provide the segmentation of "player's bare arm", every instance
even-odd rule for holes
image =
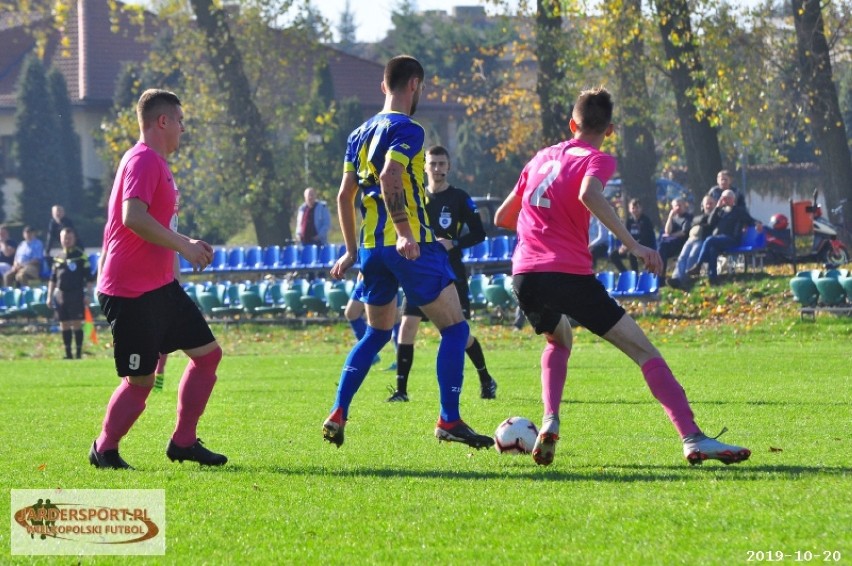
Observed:
[[[638,258],[642,260],[647,270],[661,276],[662,268],[662,259],[657,251],[641,245],[634,239],[603,194],[603,185],[597,177],[587,176],[583,180],[579,194],[579,199],[610,231],[625,246],[627,250]]]
[[[122,220],[123,224],[141,238],[149,242],[178,252],[192,265],[194,270],[202,270],[208,266],[212,260],[212,247],[205,242],[188,238],[169,229],[162,225],[148,213],[148,206],[142,201],[136,198],[125,200],[122,207]]]
[[[338,212],[338,218],[346,249],[344,255],[336,261],[330,272],[331,276],[337,279],[343,279],[347,270],[357,261],[357,241],[355,211],[355,199],[358,190],[357,179],[354,172],[345,172],[342,178],[337,198]]]
[[[513,190],[500,206],[495,213],[494,220],[496,226],[515,231],[517,230],[517,223],[521,208],[522,203]]]
[[[419,245],[414,238],[409,224],[402,179],[404,171],[403,165],[395,161],[388,159],[380,175],[380,185],[385,206],[397,232],[397,241],[396,248],[398,253],[409,260],[416,260],[420,254]]]

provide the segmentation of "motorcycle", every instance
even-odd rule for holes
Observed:
[[[812,231],[807,234],[793,234],[793,227],[798,225],[795,218],[791,227],[786,215],[780,214],[773,215],[766,230],[767,259],[773,263],[817,262],[836,267],[850,262],[849,247],[839,238],[842,227],[843,208],[847,202],[846,198],[841,200],[835,208],[831,209],[831,214],[840,219],[840,224],[836,225],[823,215],[821,207],[817,204],[818,190],[814,189],[812,204],[797,212],[791,202],[791,215],[807,214],[812,216]],[[796,238],[806,241],[812,237],[812,244],[803,250],[800,244],[796,244]]]

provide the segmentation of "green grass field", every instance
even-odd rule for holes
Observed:
[[[1,335],[0,405],[1,477],[4,488],[161,488],[167,491],[167,554],[156,558],[82,557],[82,563],[245,564],[303,563],[308,564],[731,564],[761,561],[759,552],[785,552],[792,563],[796,552],[812,551],[814,562],[823,562],[823,551],[840,552],[842,563],[852,563],[852,376],[849,353],[852,323],[821,316],[816,323],[801,323],[789,312],[771,324],[680,324],[653,317],[642,319],[691,398],[698,420],[709,435],[729,427],[723,440],[752,448],[751,461],[728,467],[716,462],[690,468],[674,431],[630,360],[584,330],[579,332],[570,365],[561,439],[554,465],[541,469],[527,456],[509,456],[436,441],[432,434],[438,406],[433,357],[438,334],[426,326],[418,339],[408,404],[384,404],[394,373],[383,371],[392,356],[390,346],[354,401],[342,449],[322,442],[320,426],[333,400],[340,365],[353,339],[347,325],[291,329],[247,326],[215,329],[226,351],[215,392],[198,432],[212,449],[226,453],[232,461],[220,470],[169,462],[163,453],[174,423],[177,382],[187,358],[178,353],[169,360],[165,393],[150,395],[147,410],[122,444],[122,455],[138,469],[130,473],[92,469],[85,459],[116,381],[109,350],[99,347],[80,362],[63,362],[57,334]],[[505,418],[516,414],[540,421],[538,365],[542,342],[528,328],[522,332],[473,324],[500,387],[497,401],[479,400],[477,379],[469,363],[461,413],[474,428],[489,433]],[[76,557],[11,557],[8,531],[0,528],[1,563],[78,564]],[[0,509],[9,515],[8,493]]]

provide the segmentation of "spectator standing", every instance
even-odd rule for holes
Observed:
[[[47,291],[49,299],[56,310],[65,349],[65,359],[72,359],[72,336],[76,349],[76,358],[80,359],[82,355],[83,333],[82,326],[84,318],[86,287],[93,279],[89,259],[77,244],[74,228],[65,227],[60,232],[60,241],[64,250],[52,260],[52,268]]]
[[[31,280],[38,280],[40,277],[41,268],[44,258],[44,250],[42,242],[37,239],[35,231],[29,226],[23,227],[23,240],[17,247],[13,264],[4,276],[4,282],[6,286],[22,286],[27,284]]]
[[[298,241],[303,245],[313,244],[324,245],[328,244],[328,234],[330,227],[330,213],[327,204],[323,201],[319,201],[314,188],[309,187],[304,190],[304,203],[298,208],[296,223]]]
[[[70,218],[67,217],[63,206],[59,205],[54,205],[51,209],[51,215],[46,234],[44,245],[44,252],[47,257],[51,257],[51,251],[54,246],[61,246],[61,242],[60,233],[63,228],[74,228],[74,225]],[[77,245],[82,247],[82,244],[78,238],[76,238]]]

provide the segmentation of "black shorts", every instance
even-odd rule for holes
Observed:
[[[60,322],[76,321],[80,321],[84,319],[84,295],[82,289],[77,291],[62,291],[63,300],[62,304],[58,305],[56,310]]]
[[[578,275],[547,272],[549,273],[527,273],[514,275],[512,282],[520,307],[537,333],[553,333],[563,314],[569,316],[598,336],[603,336],[620,320],[625,313],[624,309],[609,295],[601,283],[592,275]]]
[[[469,320],[471,316],[469,290],[469,286],[466,277],[457,277],[454,282],[458,293],[462,309],[465,319]],[[420,317],[424,321],[429,321],[428,317],[425,315],[419,307],[409,305],[406,299],[404,298],[401,306],[403,315]]]
[[[115,297],[98,293],[98,300],[105,316],[111,327],[113,337],[115,364],[118,376],[141,376],[153,374],[160,354],[196,348],[209,344],[215,340],[208,324],[199,309],[177,281],[134,298]]]

